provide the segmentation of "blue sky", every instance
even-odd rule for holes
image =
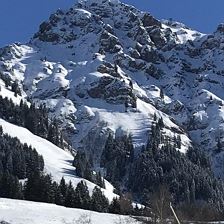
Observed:
[[[0,12],[1,16],[0,21],[0,46],[2,46],[14,42],[27,42],[30,38],[37,30],[40,23],[48,18],[50,14],[59,8],[68,8],[76,1],[72,0],[0,0]],[[172,18],[175,20],[180,21],[193,28],[205,33],[209,33],[215,30],[218,24],[224,21],[224,1],[220,0],[147,0],[123,0],[123,2],[134,5],[140,9],[149,12],[157,18]]]

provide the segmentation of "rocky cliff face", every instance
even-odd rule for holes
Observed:
[[[142,12],[131,6],[122,3],[117,0],[103,0],[97,1],[81,1],[66,11],[59,10],[50,16],[49,20],[42,23],[38,32],[34,35],[29,44],[24,45],[16,44],[0,49],[0,70],[2,79],[1,84],[3,89],[11,91],[10,87],[6,87],[5,76],[13,82],[17,82],[22,91],[22,98],[28,98],[38,103],[45,103],[49,107],[51,116],[60,118],[61,125],[68,135],[74,147],[93,153],[97,164],[104,146],[106,137],[111,132],[119,134],[128,132],[132,134],[136,150],[146,143],[154,115],[158,118],[162,117],[165,125],[164,134],[173,140],[178,134],[181,138],[181,151],[185,152],[191,144],[197,145],[208,153],[212,158],[214,170],[218,176],[222,176],[223,171],[224,147],[224,63],[224,27],[222,23],[213,34],[205,35],[193,30],[178,22],[162,20],[158,20],[148,13]]]

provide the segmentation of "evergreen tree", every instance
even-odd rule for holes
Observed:
[[[39,201],[40,196],[41,194],[41,190],[40,181],[41,175],[39,171],[32,173],[27,180],[24,187],[24,195],[25,199],[32,201]]]
[[[181,149],[181,139],[180,135],[178,135],[176,140],[177,148]]]
[[[74,159],[73,164],[76,168],[76,175],[80,177],[82,177],[92,182],[93,182],[93,172],[92,172],[90,163],[87,158],[85,153],[80,151],[78,151]]]
[[[93,190],[92,196],[91,199],[91,209],[98,212],[104,212],[104,213],[108,212],[109,204],[109,202],[107,198],[105,197],[100,189],[101,188],[95,187]]]
[[[40,193],[38,201],[40,201],[50,203],[54,203],[55,201],[55,190],[53,185],[51,176],[49,175],[41,175],[40,177],[40,181],[39,185],[40,189],[39,191]]]
[[[67,207],[73,207],[71,208],[75,207],[75,206],[77,202],[76,203],[75,191],[72,185],[72,184],[70,180],[68,187],[67,188],[65,199],[64,205]]]
[[[96,175],[96,181],[95,182],[99,187],[104,188],[105,188],[105,182],[103,177],[102,179],[101,172],[97,172]]]
[[[90,207],[90,197],[87,185],[86,184],[84,181],[81,181],[81,182],[77,184],[77,186],[75,190],[75,206],[76,208],[89,209]]]
[[[20,183],[19,182],[18,178],[13,176],[8,172],[7,171],[1,175],[0,182],[0,197],[16,199],[22,199],[23,197],[22,191],[22,187]]]
[[[0,134],[2,137],[3,133],[3,129],[1,125],[0,127]]]
[[[107,170],[107,178],[114,183],[117,181],[121,181],[121,180],[125,175],[134,157],[134,149],[133,147],[131,135],[127,136],[121,136],[115,138],[115,140],[111,134],[110,134],[106,142],[101,158],[101,166],[106,168]]]
[[[110,205],[109,206],[109,212],[115,214],[121,214],[120,200],[117,198],[113,198],[113,199]]]
[[[68,186],[67,185],[65,182],[65,181],[64,177],[63,177],[60,182],[59,187],[59,192],[62,196],[62,198],[65,198],[66,196]]]

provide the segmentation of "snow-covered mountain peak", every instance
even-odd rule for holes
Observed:
[[[82,35],[90,35],[91,33],[98,34],[106,29],[109,33],[120,39],[116,30],[122,32],[130,38],[134,36],[138,29],[141,29],[137,32],[144,32],[145,40],[141,43],[150,43],[146,38],[150,39],[149,32],[153,31],[157,27],[161,28],[161,23],[149,14],[148,13],[144,13],[131,6],[121,3],[118,1],[111,1],[82,1],[79,3],[75,4],[75,6],[66,11],[59,10],[55,13],[50,16],[49,20],[42,23],[38,32],[34,36],[34,40],[37,39],[41,41],[55,43],[70,43],[78,39]],[[108,26],[112,27],[113,29],[108,30]]]
[[[218,25],[216,32],[223,33],[224,33],[224,23],[222,23]]]
[[[118,4],[122,3],[118,0],[79,0],[78,3],[85,6],[96,5],[108,4],[112,5],[110,4],[116,5],[114,4]]]
[[[38,103],[46,103],[50,109],[52,116],[58,116],[62,121],[63,126],[69,133],[71,140],[76,148],[88,148],[90,138],[102,129],[104,134],[97,143],[99,148],[95,154],[99,156],[101,152],[109,129],[115,133],[120,129],[133,135],[134,143],[137,148],[146,143],[154,114],[164,119],[167,123],[164,132],[173,137],[178,133],[171,134],[171,128],[182,135],[183,143],[181,151],[185,152],[190,143],[189,139],[182,129],[173,122],[168,115],[160,111],[157,104],[163,101],[159,93],[161,85],[155,82],[155,88],[149,88],[155,80],[159,80],[164,74],[160,65],[166,61],[162,52],[173,48],[179,41],[178,36],[168,27],[162,27],[161,22],[148,13],[144,13],[131,6],[115,1],[107,1],[103,4],[95,1],[84,1],[67,10],[59,10],[50,16],[49,20],[41,24],[38,33],[36,33],[28,46],[13,46],[18,50],[20,57],[9,56],[7,63],[13,67],[13,71],[21,76],[19,80],[22,84],[27,95]],[[164,102],[171,103],[170,97],[165,96]]]
[[[51,116],[60,118],[62,127],[64,128],[75,148],[89,151],[99,161],[107,137],[110,132],[131,133],[133,137],[134,145],[138,149],[146,143],[153,122],[153,117],[162,118],[166,124],[162,132],[172,140],[179,134],[182,142],[180,150],[185,153],[192,142],[211,152],[217,143],[214,137],[222,127],[218,122],[223,120],[222,107],[224,79],[223,52],[224,47],[222,35],[223,25],[218,28],[219,33],[205,35],[188,27],[181,23],[168,20],[160,21],[147,12],[143,12],[133,7],[117,1],[90,1],[81,1],[68,10],[59,10],[50,16],[49,20],[42,23],[39,30],[28,45],[21,45],[15,44],[0,50],[1,62],[0,72],[5,76],[9,76],[13,81],[18,80],[24,94],[37,103],[46,103],[49,107]]]

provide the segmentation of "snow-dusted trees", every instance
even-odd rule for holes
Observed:
[[[42,202],[53,203],[55,200],[55,194],[52,180],[50,175],[45,175],[41,172],[35,171],[29,177],[25,184],[24,189],[24,195],[25,199],[33,201],[38,201]]]
[[[203,201],[215,209],[220,212],[224,207],[222,202],[224,201],[224,190],[222,182],[214,177],[211,171],[210,161],[200,149],[190,147],[185,155],[177,150],[182,146],[181,139],[179,135],[167,137],[163,133],[164,123],[162,119],[154,116],[154,123],[151,128],[151,132],[148,139],[148,142],[145,147],[134,156],[134,152],[132,144],[131,137],[124,136],[124,137],[115,138],[110,134],[108,138],[102,156],[101,164],[106,170],[106,176],[115,186],[119,186],[124,189],[129,191],[134,195],[141,199],[141,203],[147,203],[153,200],[153,196],[158,189],[158,186],[163,185],[167,186],[167,189],[172,197],[173,202],[177,205],[184,204],[194,204],[199,201]],[[114,201],[110,207],[112,212],[114,210],[118,211],[122,208],[117,207],[113,208],[116,204],[117,201]]]
[[[105,197],[100,188],[96,187],[93,190],[92,196],[91,199],[91,209],[95,211],[102,212],[108,212],[109,204],[109,202],[107,198]]]
[[[19,199],[23,199],[22,186],[19,182],[19,181],[18,177],[11,174],[7,171],[0,175],[0,197],[8,198]]]
[[[88,188],[85,182],[81,181],[75,189],[71,182],[66,184],[64,177],[59,184],[53,181],[50,175],[46,175],[43,171],[44,167],[44,162],[42,157],[38,155],[35,149],[33,149],[26,144],[21,144],[18,139],[9,137],[8,135],[3,134],[2,128],[0,126],[0,197],[19,199],[23,199],[41,202],[54,203],[65,206],[70,207],[86,209],[91,209],[100,212],[109,212],[109,202],[99,187],[95,188],[91,197],[90,197]],[[104,180],[98,172],[95,177],[99,182]],[[25,183],[22,185],[19,181],[19,179],[26,179]],[[117,209],[112,211],[117,211]]]
[[[24,179],[32,175],[34,171],[42,171],[44,166],[44,162],[42,157],[37,154],[36,150],[30,147],[26,144],[21,144],[17,138],[13,138],[5,134],[3,134],[2,127],[0,127],[0,197],[20,198],[19,199],[23,198],[22,186],[19,182],[19,179]]]
[[[85,153],[85,152],[78,151],[74,159],[73,164],[76,168],[76,175],[80,177],[84,178],[96,184],[100,187],[105,188],[105,184],[104,179],[101,175],[101,173],[100,171],[98,172],[93,171],[93,169],[90,161],[87,157]]]
[[[134,161],[130,172],[128,186],[134,194],[142,195],[143,197],[143,201],[147,202],[151,200],[154,200],[152,195],[154,195],[160,185],[166,185],[167,189],[170,193],[175,204],[184,204],[182,203],[193,204],[201,200],[211,205],[219,211],[220,211],[220,205],[224,199],[223,185],[221,181],[217,180],[212,174],[209,160],[201,150],[192,148],[189,149],[186,155],[183,154],[177,150],[181,144],[181,138],[168,139],[163,137],[161,130],[161,126],[162,122],[156,124],[152,127],[147,146],[142,151]],[[144,196],[141,192],[145,192]]]
[[[33,133],[37,135],[50,141],[56,145],[62,148],[64,148],[66,141],[64,140],[63,135],[61,131],[58,126],[58,123],[56,119],[49,119],[48,112],[48,111],[45,105],[41,105],[37,108],[33,103],[29,108],[27,104],[22,101],[21,100],[20,105],[16,105],[10,100],[6,98],[3,99],[0,95],[0,117],[11,123],[24,127],[31,131]]]
[[[32,148],[26,144],[21,144],[19,140],[17,138],[13,138],[5,134],[1,131],[0,132],[0,174],[3,173],[8,172],[8,173],[18,177],[20,179],[24,179],[30,175],[34,170],[37,170],[42,171],[44,166],[44,162],[42,156],[39,156],[35,149]],[[0,125],[0,130],[2,130],[2,128]]]
[[[91,199],[89,195],[89,191],[87,186],[86,183],[87,182],[81,181],[77,186],[75,190],[75,202],[74,206],[78,208],[89,209],[90,209],[90,203]]]
[[[87,158],[85,152],[78,151],[74,159],[73,164],[76,168],[76,175],[80,177],[82,177],[90,181],[94,180],[93,179],[93,176],[90,163]]]
[[[105,148],[102,154],[101,161],[101,166],[105,167],[107,170],[107,177],[111,182],[121,181],[122,179],[125,175],[129,166],[133,160],[134,158],[134,150],[132,142],[132,138],[131,135],[125,136],[120,136],[115,138],[110,134],[106,142]]]

